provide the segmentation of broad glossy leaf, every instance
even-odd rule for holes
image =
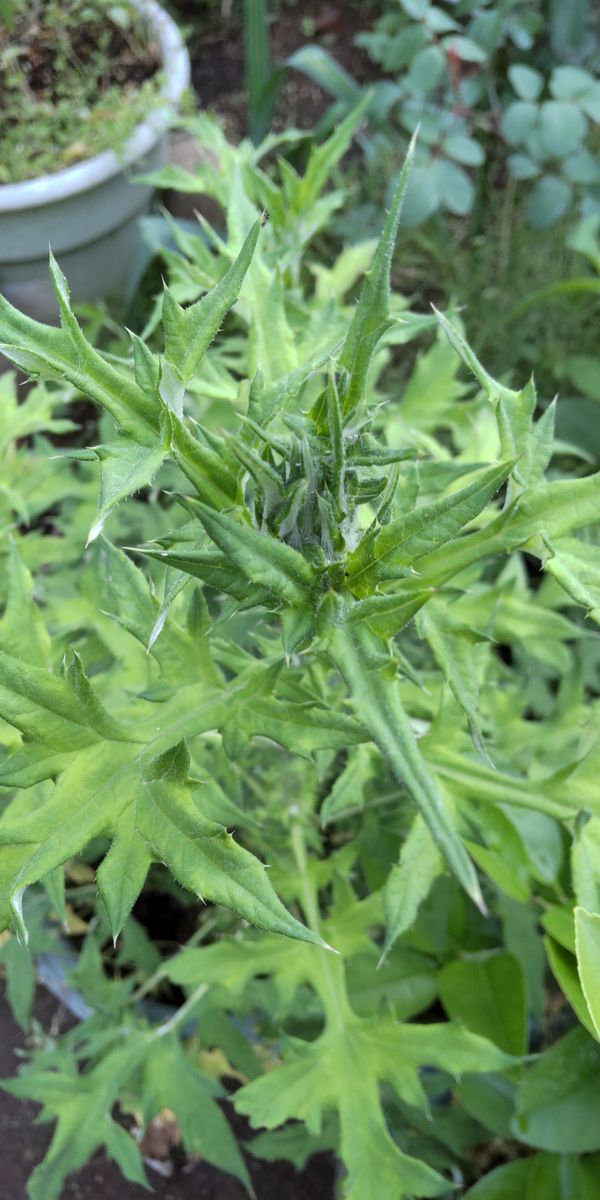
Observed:
[[[600,1149],[600,1047],[583,1029],[575,1029],[568,1033],[546,1051],[542,1059],[528,1071],[518,1091],[515,1124],[519,1137],[530,1145],[542,1149],[554,1150],[558,1144],[564,1153],[583,1153]]]
[[[450,1017],[462,1021],[472,1031],[488,1038],[507,1053],[519,1056],[526,1051],[526,1027],[527,1017],[524,979],[519,963],[511,954],[494,953],[477,958],[457,960],[446,965],[441,972],[439,982],[441,1000]]]
[[[592,1037],[596,1037],[596,1033],[580,982],[575,955],[551,937],[545,936],[544,945],[551,970],[560,988],[580,1022]]]
[[[597,1039],[600,1041],[600,915],[588,912],[579,906],[575,911],[575,923],[577,966],[582,988]]]

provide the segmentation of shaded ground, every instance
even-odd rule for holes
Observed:
[[[34,1124],[39,1107],[0,1091],[0,1193],[2,1200],[27,1200],[26,1181],[37,1163],[42,1159],[52,1134],[52,1126]],[[268,1164],[249,1158],[248,1163],[257,1200],[333,1200],[333,1165],[326,1156],[315,1156],[300,1174],[288,1163]],[[247,1200],[247,1193],[237,1181],[206,1164],[199,1163],[167,1180],[148,1167],[148,1176],[158,1200]],[[63,1191],[61,1200],[142,1200],[150,1194],[144,1189],[123,1179],[117,1166],[100,1154],[91,1163],[71,1177]],[[14,1021],[4,997],[0,1001],[0,1078],[13,1076],[18,1066],[16,1051],[24,1047],[24,1035]],[[72,1020],[49,993],[40,989],[34,1014],[46,1030],[63,1031]],[[233,1122],[242,1138],[247,1133],[246,1127],[238,1120]]]
[[[223,119],[229,136],[238,139],[247,133],[247,98],[244,86],[244,53],[243,28],[240,16],[241,4],[232,4],[229,16],[227,4],[206,10],[195,0],[178,0],[173,6],[179,20],[189,29],[188,44],[192,61],[192,81],[202,107],[216,111]],[[370,27],[373,18],[373,7],[367,3],[323,3],[318,0],[299,0],[292,7],[283,9],[273,16],[271,24],[271,51],[273,64],[283,64],[288,56],[304,44],[315,43],[325,47],[359,83],[367,82],[376,72],[367,55],[353,44],[354,34]],[[290,71],[282,87],[273,124],[276,129],[293,127],[311,129],[332,102],[331,97],[299,72]]]

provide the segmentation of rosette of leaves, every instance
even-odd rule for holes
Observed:
[[[539,743],[534,768],[523,729],[512,752],[499,680],[497,721],[479,701],[482,664],[495,662],[494,638],[522,643],[548,663],[548,629],[577,640],[581,633],[541,604],[533,618],[512,587],[522,570],[521,550],[542,563],[562,596],[598,616],[597,550],[574,536],[600,516],[600,476],[545,479],[553,453],[553,407],[536,420],[534,386],[515,392],[490,378],[455,329],[440,316],[441,326],[488,396],[494,427],[482,460],[418,461],[413,445],[391,446],[373,434],[369,367],[390,320],[389,271],[407,175],[405,167],[378,247],[340,348],[331,354],[326,370],[310,361],[267,383],[259,374],[249,381],[248,408],[234,433],[218,432],[186,418],[184,393],[239,292],[260,236],[259,222],[248,231],[238,257],[213,289],[184,309],[166,289],[161,310],[165,352],[159,356],[135,336],[131,364],[115,363],[89,345],[72,312],[65,278],[52,262],[63,327],[45,328],[0,301],[1,351],[29,373],[67,381],[112,414],[121,436],[100,450],[100,503],[90,536],[95,540],[112,508],[152,481],[167,458],[179,470],[186,523],[141,551],[173,572],[171,597],[197,579],[207,596],[193,591],[184,626],[170,617],[129,557],[103,543],[116,620],[153,653],[160,676],[134,691],[89,679],[77,655],[56,670],[48,639],[23,631],[20,605],[10,604],[0,635],[0,714],[22,742],[2,766],[0,785],[18,792],[5,811],[0,832],[3,915],[25,938],[24,893],[96,838],[109,846],[97,872],[112,934],[118,936],[153,862],[163,863],[190,892],[226,907],[267,934],[262,961],[252,937],[242,955],[242,979],[277,972],[277,955],[287,956],[285,974],[298,984],[308,981],[321,1002],[325,1023],[318,1037],[292,1041],[280,1074],[257,1079],[240,1096],[239,1105],[257,1125],[272,1127],[297,1118],[317,1137],[327,1113],[335,1117],[334,1138],[348,1167],[347,1195],[366,1200],[376,1171],[382,1198],[443,1194],[449,1180],[391,1137],[381,1091],[404,1110],[428,1111],[420,1070],[427,1065],[455,1074],[510,1070],[520,1055],[521,1038],[482,1040],[478,1028],[427,1025],[405,1028],[387,1014],[363,1015],[348,991],[343,962],[321,948],[328,938],[341,953],[357,948],[341,921],[322,926],[317,889],[294,796],[302,794],[302,771],[278,816],[290,825],[296,876],[286,888],[284,861],[272,873],[291,908],[283,905],[257,857],[234,840],[223,825],[245,823],[211,766],[207,746],[215,739],[232,761],[257,737],[322,767],[322,755],[342,753],[346,763],[326,788],[325,823],[365,786],[371,754],[415,816],[388,881],[381,880],[385,934],[379,952],[388,955],[444,871],[481,910],[486,878],[513,893],[524,881],[502,873],[502,856],[470,837],[473,799],[490,804],[478,825],[488,832],[506,804],[561,822],[569,834],[581,809],[594,810],[595,744],[579,745],[578,719],[558,725],[546,763]],[[440,713],[420,691],[419,654],[430,656]],[[350,894],[351,926],[363,934],[381,921],[378,902],[366,905],[358,919]],[[528,1137],[531,1096],[521,1097],[519,1130]],[[306,943],[291,953],[282,933]],[[253,613],[256,624],[248,646],[244,642]],[[496,770],[484,757],[499,752]],[[371,966],[378,950],[369,937]]]

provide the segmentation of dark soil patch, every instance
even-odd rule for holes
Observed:
[[[116,85],[120,87],[139,86],[156,72],[160,64],[158,48],[148,44],[134,32],[129,36],[111,21],[109,16],[98,11],[91,20],[88,9],[85,19],[76,13],[59,18],[54,4],[32,4],[17,15],[12,26],[6,24],[0,30],[0,51],[12,50],[12,60],[6,53],[6,63],[0,71],[0,100],[14,69],[22,71],[23,81],[33,101],[54,104],[64,97],[66,73],[72,68],[80,72],[90,66],[94,68],[101,53],[103,70],[97,81],[98,95]]]
[[[230,138],[238,140],[247,134],[247,97],[244,85],[244,42],[240,3],[207,9],[197,4],[197,0],[178,0],[175,6],[178,18],[190,31],[188,44],[192,60],[192,81],[202,107],[210,109],[220,115]],[[299,0],[290,8],[283,8],[273,16],[271,24],[271,50],[273,64],[281,64],[302,45],[316,43],[327,49],[359,84],[373,78],[374,68],[366,54],[354,45],[354,34],[370,27],[373,19],[373,5],[366,3],[322,3],[317,0]],[[304,129],[313,128],[332,102],[332,97],[298,71],[290,71],[285,78],[279,97],[272,128],[279,130],[294,127]]]
[[[28,1177],[43,1157],[52,1136],[52,1126],[34,1124],[40,1107],[0,1091],[0,1194],[3,1200],[27,1200],[26,1184]],[[330,1157],[316,1154],[301,1173],[285,1162],[266,1164],[248,1156],[248,1164],[257,1200],[333,1200],[334,1167]],[[168,1179],[147,1167],[148,1177],[157,1200],[247,1200],[247,1193],[236,1180],[208,1165],[201,1162],[183,1168]],[[144,1200],[149,1194],[145,1189],[124,1180],[117,1166],[100,1153],[87,1166],[69,1178],[60,1200]],[[14,1021],[4,997],[0,1001],[0,1078],[14,1076],[18,1067],[17,1052],[25,1046],[24,1035]],[[41,988],[36,999],[35,1016],[45,1030],[57,1034],[72,1025],[72,1018],[53,996]],[[248,1126],[227,1107],[227,1114],[239,1137],[245,1139],[249,1133]]]
[[[109,148],[119,150],[138,122],[143,119],[154,100],[160,64],[159,46],[148,35],[147,23],[133,12],[122,28],[112,20],[101,3],[64,5],[58,0],[40,0],[36,3],[19,3],[8,6],[8,18],[0,22],[0,183],[17,182],[63,169]]]

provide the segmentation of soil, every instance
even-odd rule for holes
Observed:
[[[67,63],[78,70],[87,69],[95,60],[101,46],[104,61],[102,73],[98,80],[98,92],[108,91],[112,87],[138,87],[155,74],[160,64],[158,49],[133,36],[127,36],[105,15],[98,19],[66,17],[59,22],[45,17],[44,6],[33,4],[16,17],[13,28],[5,23],[0,29],[0,52],[10,49],[15,53],[25,84],[33,102],[56,103],[64,93],[65,63],[65,38],[68,39]],[[12,66],[11,60],[7,57],[7,65],[0,69],[0,110],[2,106],[2,91]]]
[[[247,134],[247,97],[244,87],[244,42],[240,3],[228,4],[226,0],[208,9],[193,0],[178,0],[173,5],[178,19],[188,32],[188,46],[192,61],[192,82],[202,107],[215,111],[223,120],[227,134],[232,140],[239,140]],[[374,67],[364,52],[354,45],[354,34],[369,28],[373,19],[373,3],[323,3],[318,0],[297,0],[291,8],[281,7],[271,20],[271,57],[274,65],[282,64],[295,51],[305,44],[319,44],[329,51],[360,85],[373,78]],[[303,129],[312,129],[333,101],[331,96],[298,71],[289,71],[279,95],[273,126],[277,130],[293,127]]]
[[[40,1107],[34,1103],[20,1100],[0,1090],[0,1193],[3,1200],[27,1200],[26,1184],[28,1176],[44,1156],[52,1134],[52,1126],[34,1124]],[[257,1200],[333,1200],[334,1167],[330,1156],[316,1154],[301,1173],[287,1163],[263,1163],[248,1156],[247,1162]],[[147,1173],[155,1195],[160,1200],[248,1200],[246,1191],[235,1179],[202,1162],[184,1167],[170,1178],[164,1178],[147,1165]],[[99,1153],[88,1165],[70,1177],[63,1190],[60,1200],[143,1200],[149,1196],[148,1190],[126,1181],[115,1164]],[[2,995],[0,999],[0,1079],[14,1075],[18,1066],[18,1053],[25,1045],[24,1035],[14,1021],[8,1005]],[[74,1020],[51,994],[40,987],[36,1000],[35,1017],[46,1031],[64,1032]],[[236,1116],[228,1105],[227,1115],[241,1140],[250,1133],[243,1120]]]

